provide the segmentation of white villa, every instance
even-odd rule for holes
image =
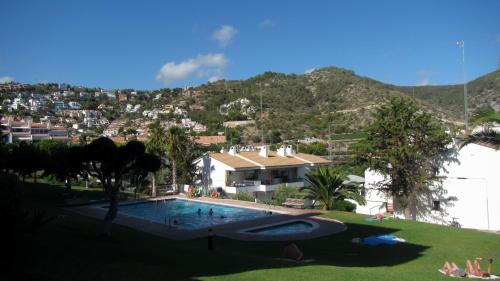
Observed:
[[[486,230],[500,231],[500,152],[490,147],[479,144],[469,144],[458,152],[458,163],[450,163],[445,168],[447,172],[442,172],[443,182],[434,186],[432,195],[420,202],[420,211],[417,216],[417,220],[426,222],[447,224],[455,219],[462,227]],[[384,212],[386,203],[393,203],[392,199],[378,191],[375,184],[386,179],[380,174],[374,171],[369,170],[365,171],[365,185],[367,189],[366,198],[368,203],[364,206],[357,206],[356,212],[367,214],[376,214],[380,212]],[[395,207],[395,215],[402,217],[402,212]]]
[[[197,164],[202,172],[202,176],[201,183],[206,190],[211,189],[222,188],[227,194],[234,194],[240,192],[244,192],[251,193],[256,199],[261,200],[270,199],[274,191],[283,185],[299,188],[305,185],[304,177],[308,170],[316,168],[323,165],[332,165],[331,161],[318,156],[301,153],[296,153],[291,146],[283,146],[277,151],[269,151],[268,146],[264,146],[259,150],[249,147],[239,150],[235,147],[231,147],[228,152],[222,151],[219,153],[209,153],[203,156]]]

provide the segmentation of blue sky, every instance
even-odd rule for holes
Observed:
[[[66,82],[72,84],[111,88],[153,89],[198,84],[217,79],[245,79],[265,71],[270,71],[301,74],[310,69],[328,66],[337,66],[353,70],[358,74],[392,84],[407,85],[462,83],[461,52],[456,44],[458,40],[465,40],[467,75],[470,80],[495,70],[500,62],[500,1],[264,1],[134,1],[43,1],[3,0],[0,4],[0,26],[3,31],[0,43],[0,82],[12,79],[22,82]]]

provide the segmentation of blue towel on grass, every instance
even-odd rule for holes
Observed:
[[[376,245],[385,244],[392,245],[404,242],[404,240],[393,235],[373,235],[375,236],[370,236],[362,239],[362,243],[366,245],[370,245],[372,246]]]

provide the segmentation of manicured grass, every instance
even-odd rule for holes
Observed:
[[[61,188],[40,184],[28,184],[24,189],[27,205],[46,209],[51,214],[60,216],[33,235],[24,235],[19,237],[13,280],[184,280],[188,279],[203,280],[416,280],[443,280],[450,279],[437,272],[445,260],[453,260],[463,267],[466,259],[478,256],[491,257],[500,262],[500,235],[400,220],[372,223],[366,222],[365,216],[350,213],[334,212],[325,215],[345,222],[349,229],[342,233],[317,239],[296,242],[308,258],[312,258],[316,262],[300,264],[277,260],[281,254],[284,242],[245,242],[215,237],[216,251],[207,252],[207,241],[203,239],[188,241],[172,241],[119,226],[113,227],[113,238],[99,238],[101,222],[65,211],[58,207]],[[350,242],[353,237],[363,237],[380,233],[390,233],[406,239],[409,243],[393,246],[361,246]],[[500,264],[493,267],[500,273]]]

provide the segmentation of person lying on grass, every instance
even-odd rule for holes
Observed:
[[[443,266],[442,269],[442,273],[443,271],[446,275],[460,277],[466,277],[467,275],[465,271],[457,266],[454,262],[449,263],[451,262],[446,261]]]
[[[493,259],[491,259],[490,257],[487,271],[483,271],[480,265],[480,261],[483,259],[478,257],[474,260],[474,264],[469,260],[466,261],[466,264],[467,274],[479,277],[490,277],[492,273],[492,265]]]
[[[441,270],[441,272],[445,274],[450,276],[461,277],[473,276],[480,277],[490,277],[492,274],[492,265],[493,259],[489,259],[488,269],[486,272],[481,269],[480,262],[483,258],[476,258],[473,264],[468,258],[466,261],[466,271],[458,267],[454,262],[450,262],[446,261]]]

